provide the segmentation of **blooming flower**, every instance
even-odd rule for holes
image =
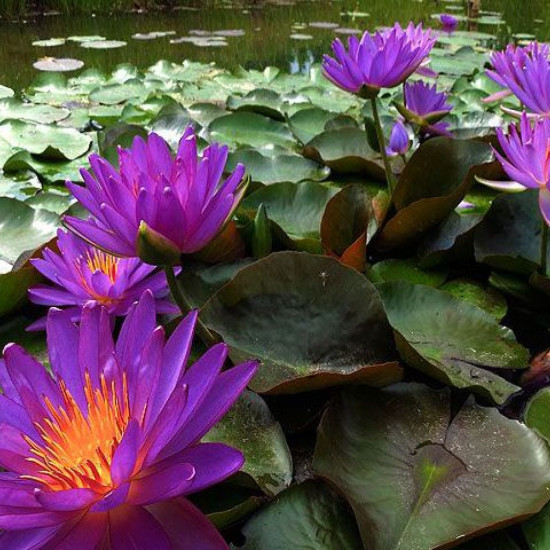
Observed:
[[[181,140],[174,160],[166,142],[156,134],[151,134],[146,142],[138,136],[129,150],[119,149],[119,171],[98,155],[90,156],[92,173],[82,170],[85,187],[67,181],[67,187],[93,216],[92,220],[82,220],[70,217],[64,218],[68,227],[87,241],[112,254],[124,257],[140,257],[149,263],[166,265],[180,263],[180,255],[192,253],[201,249],[213,239],[233,214],[246,190],[243,182],[245,167],[239,164],[228,178],[221,184],[221,178],[224,171],[228,154],[227,147],[213,143],[205,149],[202,158],[198,157],[196,139],[192,128],[188,127]]]
[[[390,156],[404,155],[408,151],[410,144],[409,136],[407,130],[404,125],[399,119],[394,124],[390,136],[389,145],[387,148],[387,154]]]
[[[197,312],[189,314],[166,341],[163,327],[155,327],[155,306],[152,294],[147,290],[128,314],[115,345],[106,309],[96,305],[86,305],[78,329],[64,312],[52,308],[47,321],[49,359],[53,375],[19,346],[11,343],[4,350],[4,361],[0,363],[0,381],[4,390],[0,398],[0,467],[6,471],[0,472],[0,547],[12,550],[48,549],[111,550],[152,550],[224,549],[228,547],[206,518],[183,496],[203,489],[229,477],[243,466],[243,453],[221,443],[200,443],[202,436],[228,411],[257,369],[254,361],[220,372],[228,352],[226,344],[217,344],[186,369]]]
[[[396,22],[393,27],[373,34],[365,32],[359,41],[355,35],[348,38],[348,51],[339,38],[333,42],[332,47],[335,58],[324,55],[323,68],[324,75],[340,88],[365,98],[375,97],[381,88],[391,88],[403,82],[419,68],[429,53],[435,42],[431,29],[423,30],[421,24],[415,27],[412,21],[405,30]]]
[[[439,19],[442,24],[444,30],[448,32],[451,32],[455,30],[458,25],[458,21],[457,18],[449,14],[441,14]]]
[[[450,135],[447,130],[448,124],[439,121],[452,110],[453,105],[447,102],[448,96],[443,92],[438,92],[435,84],[431,86],[420,81],[418,81],[412,84],[406,83],[404,87],[404,97],[405,105],[396,105],[397,108],[407,121],[419,125],[423,133],[432,134]]]
[[[485,101],[492,101],[513,93],[532,113],[550,116],[550,90],[547,85],[550,80],[550,49],[548,45],[535,43],[522,47],[509,44],[504,51],[492,53],[491,60],[494,70],[488,70],[486,75],[506,89],[485,99]]]
[[[155,304],[157,313],[176,313],[180,310],[167,299],[169,292],[164,272],[153,273],[155,267],[146,264],[136,258],[118,258],[103,252],[86,243],[74,235],[59,229],[57,243],[60,255],[47,248],[42,252],[42,258],[30,260],[37,270],[54,283],[53,285],[39,284],[29,290],[29,296],[32,302],[43,305],[66,307],[73,321],[79,321],[83,306],[90,301],[105,306],[111,316],[123,316],[146,289],[150,289],[156,299]],[[30,330],[43,330],[46,324],[44,317],[29,327]]]
[[[496,130],[499,143],[503,151],[504,155],[495,150],[495,154],[509,177],[527,188],[539,189],[539,204],[542,215],[548,225],[550,225],[550,119],[545,118],[535,121],[533,127],[525,112],[523,113],[519,126],[510,125],[509,134],[505,135],[502,129],[498,128]]]

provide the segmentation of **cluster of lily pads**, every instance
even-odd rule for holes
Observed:
[[[28,289],[44,281],[32,262],[54,247],[62,215],[78,230],[88,214],[64,186],[67,180],[80,183],[91,152],[118,166],[118,151],[154,131],[176,152],[183,133],[193,129],[199,151],[218,141],[229,146],[226,172],[238,172],[244,164],[250,181],[244,197],[223,231],[203,249],[186,251],[178,278],[192,306],[198,308],[206,333],[229,344],[232,363],[260,359],[258,371],[234,407],[207,435],[208,441],[226,443],[244,452],[244,469],[226,481],[191,498],[236,548],[271,550],[302,547],[325,549],[426,550],[437,548],[544,549],[550,534],[550,467],[549,332],[550,282],[545,260],[537,191],[513,187],[493,151],[496,128],[503,128],[522,105],[487,74],[489,51],[479,46],[488,36],[467,34],[477,46],[439,43],[431,52],[430,70],[447,104],[429,119],[414,111],[404,88],[339,90],[314,65],[308,75],[289,75],[271,66],[262,71],[227,71],[212,64],[159,62],[145,71],[124,64],[107,76],[91,69],[73,78],[46,72],[19,96],[7,88],[0,89],[0,341],[24,343],[34,354],[45,359],[46,336],[24,330],[46,311],[27,302]],[[407,124],[405,140],[391,139],[396,119]],[[167,316],[166,330],[174,330],[179,319]],[[394,147],[395,155],[387,156],[383,141]],[[204,344],[196,341],[192,355],[197,356]],[[444,132],[433,131],[443,121]]]

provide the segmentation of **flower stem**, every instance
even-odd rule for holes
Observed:
[[[547,260],[548,238],[549,228],[545,220],[543,218],[542,222],[541,233],[540,254],[540,258],[541,274],[545,277],[547,270]]]
[[[193,309],[186,298],[180,285],[177,279],[172,266],[165,266],[164,270],[171,293],[174,300],[184,316]],[[209,330],[199,318],[197,318],[196,329],[196,333],[205,345],[209,347],[217,343],[217,340],[210,330]]]
[[[386,151],[385,141],[377,104],[376,97],[370,99],[372,107],[375,127],[381,155],[383,160],[390,197],[393,193],[396,183]]]

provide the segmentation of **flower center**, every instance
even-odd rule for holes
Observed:
[[[91,272],[101,271],[108,276],[112,284],[116,281],[119,259],[119,258],[113,256],[105,253],[99,250],[94,250],[93,253],[87,252],[85,259],[87,265]]]
[[[64,404],[56,408],[47,397],[44,401],[51,416],[36,425],[44,443],[42,446],[26,436],[32,456],[27,459],[41,468],[38,476],[22,476],[37,481],[54,491],[78,488],[89,488],[99,493],[105,494],[113,488],[110,469],[114,453],[121,440],[130,418],[127,379],[123,376],[121,392],[117,393],[114,382],[109,386],[102,374],[99,388],[94,389],[87,373],[84,390],[88,410],[83,413],[62,381],[60,385]]]

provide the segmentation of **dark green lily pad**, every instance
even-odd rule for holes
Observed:
[[[248,173],[252,181],[268,185],[281,182],[286,182],[297,183],[305,180],[316,181],[321,181],[327,178],[330,174],[330,169],[311,160],[294,154],[286,154],[266,157],[256,150],[252,149],[239,149],[231,154],[228,161],[227,170],[233,170],[237,163],[241,163],[245,165]]]
[[[527,404],[524,414],[525,423],[536,432],[550,444],[550,388],[547,387],[537,392],[533,398]]]
[[[414,241],[427,230],[443,221],[461,201],[474,181],[475,175],[481,175],[485,177],[498,169],[496,163],[492,162],[494,158],[490,146],[482,142],[454,140],[447,138],[434,138],[423,143],[410,159],[400,177],[394,193],[393,200],[398,213],[389,220],[377,241],[377,246],[383,250],[401,247]]]
[[[346,383],[362,383],[374,385],[383,385],[401,377],[401,368],[393,361],[392,338],[377,290],[362,275],[332,259],[307,253],[281,252],[269,256],[239,271],[233,280],[219,290],[204,306],[202,314],[207,325],[220,334],[231,347],[231,357],[236,363],[251,357],[259,358],[263,362],[251,385],[251,389],[261,392],[278,393],[293,393]]]
[[[309,548],[317,550],[358,550],[362,546],[356,522],[345,501],[321,481],[307,481],[282,493],[279,498],[258,512],[242,529],[246,542],[237,548],[244,550],[288,550],[292,548]]]
[[[267,216],[279,229],[280,236],[290,248],[316,253],[321,253],[320,230],[321,219],[327,203],[339,190],[335,188],[330,188],[314,182],[304,182],[299,184],[287,183],[274,184],[253,193],[242,202],[241,209],[250,218],[254,218],[260,205],[265,207]]]
[[[125,102],[130,99],[139,98],[144,98],[149,93],[142,80],[135,78],[127,81],[121,84],[112,84],[100,87],[90,93],[90,100],[107,105],[113,105]]]
[[[279,145],[285,148],[291,149],[295,147],[296,143],[293,136],[286,125],[257,113],[243,111],[239,111],[222,117],[217,118],[210,123],[209,128],[210,133],[213,140],[224,142],[229,144],[235,147],[239,146],[270,147]]]
[[[539,513],[522,524],[522,530],[529,546],[529,550],[548,550],[550,543],[550,505],[546,505]]]
[[[501,404],[518,388],[488,369],[521,369],[528,367],[529,351],[515,341],[514,334],[510,329],[500,326],[490,314],[480,308],[458,299],[444,291],[421,285],[416,285],[403,281],[380,284],[379,289],[389,321],[395,331],[396,343],[401,356],[410,365],[450,385],[460,388],[468,388]]]
[[[203,440],[213,442],[221,442],[240,449],[245,455],[245,464],[240,472],[251,477],[254,483],[269,496],[274,496],[289,486],[292,479],[292,458],[280,425],[274,418],[262,398],[253,392],[245,391],[222,420],[210,430]]]
[[[507,271],[523,274],[529,274],[537,269],[540,264],[540,239],[542,219],[540,213],[538,203],[538,192],[534,190],[528,190],[521,193],[507,194],[502,194],[495,199],[489,211],[485,216],[481,224],[477,227],[475,235],[475,253],[477,261]],[[550,262],[550,248],[546,259]]]
[[[383,180],[384,174],[379,155],[369,147],[364,130],[357,128],[345,127],[336,130],[326,131],[314,138],[304,146],[303,154],[307,157],[327,165],[336,173],[347,174],[357,173]]]
[[[550,455],[545,443],[525,425],[505,417],[494,408],[481,407],[470,397],[453,418],[449,390],[435,391],[418,383],[397,384],[381,391],[362,389],[346,389],[330,406],[320,423],[313,468],[342,491],[354,509],[364,544],[372,550],[427,550],[455,546],[459,541],[519,520],[540,510],[550,496]]]

